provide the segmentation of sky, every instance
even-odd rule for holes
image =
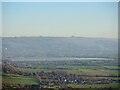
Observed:
[[[2,36],[2,3],[0,1],[0,36]]]
[[[2,36],[5,37],[24,36],[48,36],[57,37],[62,36],[67,37],[71,36],[86,37],[93,37],[112,38],[117,38],[118,36],[118,3],[116,2],[15,2],[3,2],[2,5],[2,16],[3,22],[2,20],[3,27]]]

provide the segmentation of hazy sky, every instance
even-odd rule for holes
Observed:
[[[0,1],[0,36],[2,36],[2,3]]]
[[[91,2],[84,3],[82,2],[77,3],[70,2],[72,3],[66,2],[61,3],[47,2],[41,2],[37,3],[31,2],[27,3],[23,2],[23,3],[18,2],[18,3],[13,2],[7,3],[4,2],[2,6],[3,13],[3,36],[71,36],[90,37],[98,37],[113,38],[117,38],[118,30],[118,3],[116,2],[102,2],[104,3],[96,2],[97,3]]]

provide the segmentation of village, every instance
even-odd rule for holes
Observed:
[[[51,70],[51,68],[47,68],[51,71],[47,72],[46,70],[39,70],[35,71],[37,68],[34,67],[32,68],[32,64],[30,65],[28,65],[23,68],[23,65],[22,68],[23,69],[33,69],[33,72],[27,72],[20,70],[20,67],[16,66],[14,61],[14,63],[10,61],[7,60],[2,63],[4,63],[3,66],[3,77],[4,77],[8,74],[12,74],[19,75],[27,77],[32,77],[36,78],[36,79],[38,83],[37,84],[33,84],[29,85],[31,84],[19,85],[20,84],[13,86],[17,88],[19,87],[32,88],[64,88],[71,87],[68,85],[82,85],[87,84],[89,85],[100,84],[98,85],[103,84],[118,83],[120,82],[117,78],[119,77],[117,76],[111,76],[97,75],[83,74],[82,72],[78,74],[79,73],[70,73],[66,72],[67,69],[65,68],[59,68],[59,70],[57,67],[57,70]],[[8,85],[4,83],[3,82],[3,86],[8,86],[9,88],[9,85]],[[65,69],[66,69],[65,71],[64,69]],[[90,86],[89,88],[91,88]],[[115,78],[117,79],[114,79]]]

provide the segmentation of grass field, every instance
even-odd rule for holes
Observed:
[[[63,65],[65,66],[61,66],[51,67],[53,68],[50,67],[42,66],[34,68],[21,68],[22,71],[27,72],[31,72],[42,71],[49,72],[58,70],[62,70],[68,72],[69,73],[73,73],[74,75],[74,73],[78,74],[93,75],[108,76],[117,76],[118,74],[118,69],[117,71],[118,67],[116,66],[73,66]]]
[[[20,75],[12,74],[5,74],[3,78],[3,83],[8,83],[16,85],[16,84],[20,84],[25,85],[26,84],[30,85],[34,84],[38,84],[38,80],[36,78],[32,77],[28,77]]]

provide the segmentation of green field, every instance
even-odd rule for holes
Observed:
[[[25,72],[30,72],[43,71],[48,72],[60,70],[65,71],[68,73],[72,73],[72,74],[76,73],[77,74],[92,75],[108,76],[117,76],[118,74],[118,69],[117,71],[118,67],[116,66],[73,66],[66,65],[62,66],[57,66],[51,67],[47,66],[46,68],[46,66],[42,66],[34,68],[21,68],[19,69]]]
[[[20,84],[25,85],[26,84],[30,85],[34,84],[38,84],[38,80],[36,78],[32,77],[28,77],[20,75],[12,74],[5,74],[3,77],[3,83],[8,83],[16,85],[16,84]]]

